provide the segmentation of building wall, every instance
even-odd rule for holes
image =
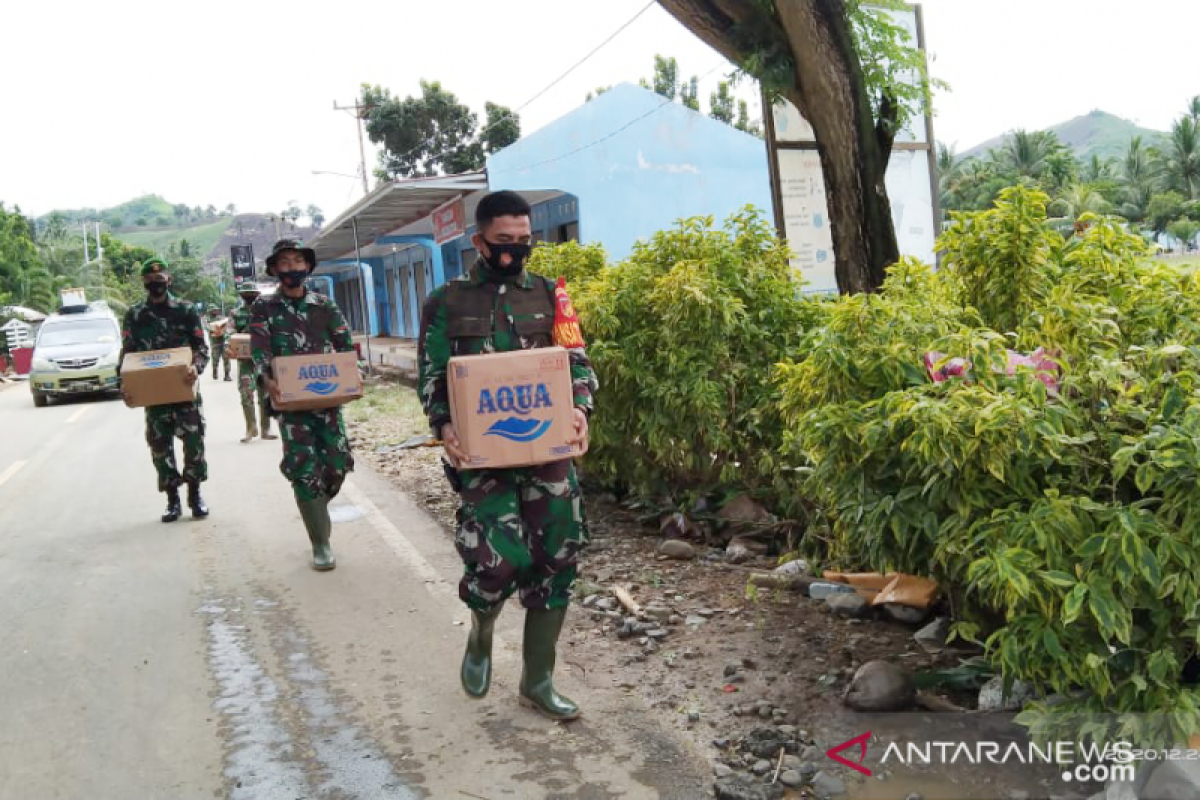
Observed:
[[[577,217],[582,241],[602,243],[614,261],[627,257],[636,241],[648,239],[657,231],[672,227],[678,219],[700,215],[713,215],[718,222],[751,203],[770,219],[772,204],[765,142],[639,87],[622,83],[567,115],[489,157],[486,165],[491,190],[562,190],[578,197]]]

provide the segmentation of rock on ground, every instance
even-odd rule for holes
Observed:
[[[909,707],[915,699],[915,683],[911,674],[894,664],[879,660],[866,663],[858,669],[847,689],[845,696],[846,704],[857,711],[868,712],[881,712],[898,711]]]
[[[696,556],[695,549],[690,543],[676,539],[669,539],[662,542],[658,549],[658,553],[677,560],[691,560]]]
[[[767,784],[753,783],[749,780],[740,776],[730,776],[717,781],[714,787],[715,795],[718,800],[782,800],[785,795],[784,787],[779,784]]]
[[[1004,680],[1002,676],[996,676],[990,680],[981,688],[978,703],[979,710],[992,712],[1003,711],[1015,711],[1020,709],[1024,703],[1035,696],[1031,686],[1019,680],[1014,681],[1007,698],[1003,696],[1004,688]]]
[[[836,776],[820,771],[814,777],[812,783],[812,787],[817,797],[823,800],[830,800],[833,798],[843,797],[846,793],[846,787],[844,781]]]
[[[870,606],[866,600],[856,593],[842,593],[829,595],[825,600],[826,605],[833,613],[844,617],[860,619],[870,615]]]

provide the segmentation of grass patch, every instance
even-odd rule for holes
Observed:
[[[230,218],[223,218],[212,222],[185,228],[176,228],[154,231],[123,231],[114,235],[127,244],[145,247],[160,252],[165,251],[173,243],[187,239],[193,251],[203,257],[209,253],[232,223]]]
[[[410,436],[428,432],[428,423],[416,391],[412,388],[396,383],[366,384],[363,398],[349,405],[345,413],[349,421],[361,423],[371,421],[387,421],[398,425],[400,434]]]

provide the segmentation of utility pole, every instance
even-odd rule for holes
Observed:
[[[333,104],[333,109],[343,111],[352,111],[357,119],[358,135],[358,139],[360,151],[360,164],[364,195],[369,194],[369,188],[365,157],[365,149],[363,137],[363,113],[372,109],[375,106],[362,106],[356,98],[354,106],[339,106],[336,100]]]

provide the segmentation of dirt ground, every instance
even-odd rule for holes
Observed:
[[[719,771],[722,761],[758,785],[771,782],[774,770],[761,779],[748,773],[749,761],[738,758],[738,741],[753,728],[793,726],[803,759],[847,781],[851,797],[905,800],[908,790],[856,785],[856,774],[826,759],[824,751],[860,733],[841,697],[856,668],[873,659],[889,660],[914,673],[956,666],[964,654],[952,650],[930,656],[912,640],[916,627],[877,619],[860,620],[833,616],[823,602],[780,589],[746,593],[748,569],[773,570],[778,559],[762,557],[737,565],[726,563],[723,551],[696,546],[696,558],[682,562],[657,554],[662,539],[657,528],[640,524],[637,513],[619,505],[611,495],[592,493],[584,498],[592,542],[581,563],[581,578],[561,657],[568,668],[579,671],[594,686],[610,685],[641,696],[654,711],[693,738]],[[374,402],[347,415],[357,455],[418,501],[452,536],[457,498],[443,476],[440,447],[393,448],[403,441],[428,432],[413,391],[394,385],[374,388]],[[623,586],[643,608],[651,607],[662,618],[652,635],[621,633],[623,612],[610,591]],[[810,788],[775,796],[812,797]]]

